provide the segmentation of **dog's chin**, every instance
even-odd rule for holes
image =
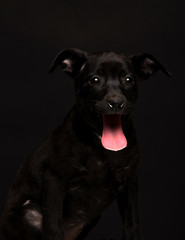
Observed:
[[[122,125],[124,124],[124,114],[112,113],[107,112],[109,113],[97,113],[97,117],[95,124],[97,128],[98,132],[98,135],[101,140],[101,143],[104,148],[108,150],[115,151],[119,151],[127,147],[127,141],[125,135],[123,131]]]

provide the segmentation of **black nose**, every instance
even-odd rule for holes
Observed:
[[[109,101],[108,100],[108,105],[111,110],[114,111],[120,111],[124,106],[124,102]]]

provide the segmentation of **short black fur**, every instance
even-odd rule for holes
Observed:
[[[131,117],[131,113],[137,98],[137,86],[139,81],[147,78],[160,69],[169,76],[170,72],[154,57],[148,54],[138,54],[131,57],[111,52],[104,52],[90,55],[78,49],[65,49],[58,54],[50,68],[51,73],[59,64],[74,80],[76,99],[74,106],[65,118],[62,124],[29,156],[21,167],[10,190],[6,206],[3,213],[2,223],[5,240],[68,240],[83,239],[96,224],[102,212],[116,197],[123,223],[123,240],[142,240],[139,219],[137,168],[139,161],[139,151],[136,136]],[[127,145],[124,149],[117,151],[108,150],[103,147],[101,141],[103,126],[103,115],[117,115],[121,117],[122,128],[127,140]]]

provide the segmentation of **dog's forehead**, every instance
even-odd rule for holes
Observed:
[[[115,72],[116,71],[124,70],[127,71],[129,67],[129,60],[126,56],[122,55],[119,55],[113,52],[103,52],[103,53],[90,56],[89,61],[89,66],[90,64],[92,69],[93,67],[93,70],[97,70],[102,69],[106,71],[110,71],[111,70]]]

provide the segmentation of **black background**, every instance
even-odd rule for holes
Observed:
[[[1,63],[0,77],[1,81],[0,93],[1,103],[0,111],[1,131],[0,129],[1,149],[0,167],[1,211],[4,205],[8,190],[21,163],[36,146],[62,121],[63,117],[73,104],[74,98],[71,79],[63,74],[59,68],[50,76],[46,71],[57,52],[64,48],[71,47],[81,48],[89,52],[100,50],[111,50],[131,54],[141,52],[149,52],[167,64],[173,75],[170,79],[160,72],[147,81],[141,83],[139,89],[139,99],[134,114],[134,118],[141,150],[142,159],[139,170],[139,174],[141,197],[141,216],[144,239],[157,240],[185,239],[185,225],[184,169],[185,127],[184,129],[185,79],[184,75],[185,67],[185,2],[174,0],[114,0],[67,0],[63,1],[55,0],[33,1],[20,0],[16,1],[10,0],[0,4],[1,13],[0,17],[1,31],[0,57]],[[115,201],[104,213],[99,223],[89,236],[89,240],[111,237],[115,239],[121,239],[121,222]]]

